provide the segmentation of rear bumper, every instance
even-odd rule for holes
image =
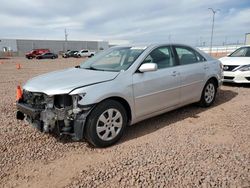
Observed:
[[[223,74],[223,82],[239,83],[250,83],[250,71],[224,71]]]
[[[38,117],[39,117],[40,114],[42,110],[40,109],[38,109],[32,108],[21,102],[18,102],[16,103],[17,109],[19,112],[17,113],[21,113],[20,112],[24,114],[29,116],[30,117],[34,119]]]

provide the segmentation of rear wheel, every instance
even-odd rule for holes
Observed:
[[[206,84],[203,90],[202,95],[200,100],[199,105],[203,107],[208,107],[212,105],[215,99],[217,91],[217,87],[215,83],[215,81],[211,80],[209,80]]]
[[[127,122],[127,116],[126,112],[124,108],[119,102],[112,100],[106,100],[95,107],[88,117],[85,129],[85,136],[89,143],[97,147],[107,147],[114,144],[115,143],[120,139],[125,129]]]

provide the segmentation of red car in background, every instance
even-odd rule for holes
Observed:
[[[48,49],[35,49],[31,50],[31,51],[26,53],[26,58],[31,59],[35,58],[36,57],[45,53],[49,53],[51,51]]]

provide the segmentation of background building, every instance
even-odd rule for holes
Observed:
[[[250,45],[250,33],[246,33],[245,36],[245,43],[246,45]]]
[[[76,50],[87,49],[92,50],[97,52],[101,50],[105,50],[105,49],[109,48],[109,43],[106,41],[74,41],[54,40],[37,40],[17,39],[0,39],[0,52],[11,52],[18,55],[23,55],[27,52],[33,49],[43,48],[48,49],[52,52],[56,53],[60,53],[69,50]]]

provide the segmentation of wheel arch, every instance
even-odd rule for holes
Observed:
[[[215,76],[211,76],[211,78],[210,76],[204,84],[202,89],[200,93],[200,99],[202,96],[203,90],[205,87],[208,81],[212,80],[212,82],[213,80],[216,85],[217,90],[219,86],[219,81],[217,77]]]
[[[125,109],[127,114],[128,122],[129,123],[131,122],[132,118],[132,111],[130,106],[128,102],[124,98],[116,96],[114,96],[106,98],[101,101],[100,102],[100,103],[107,100],[113,100],[119,102]]]
[[[209,81],[213,81],[216,85],[217,89],[219,87],[219,83],[218,79],[214,76],[213,76],[209,78],[206,83]]]

